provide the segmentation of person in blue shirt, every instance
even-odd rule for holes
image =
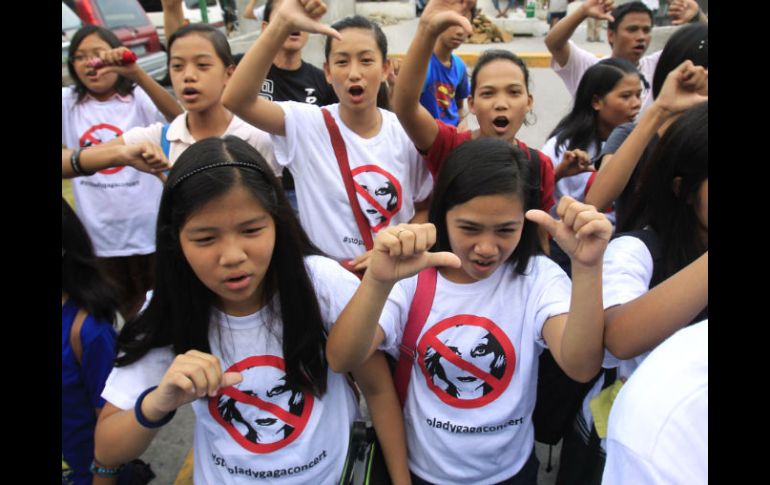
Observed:
[[[437,38],[420,98],[420,103],[430,112],[433,117],[456,127],[464,117],[464,101],[470,94],[470,89],[466,65],[459,56],[453,53],[466,39],[468,35],[461,26],[453,26],[446,30]]]
[[[91,241],[83,225],[67,202],[62,197],[62,392],[61,396],[63,483],[78,485],[90,485],[95,482],[90,470],[94,455],[94,432],[98,415],[105,402],[101,395],[106,379],[111,371],[115,352],[116,333],[113,327],[117,312],[117,299],[115,293],[96,264],[96,259]],[[67,467],[65,481],[65,463]]]

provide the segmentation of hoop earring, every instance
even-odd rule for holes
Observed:
[[[534,125],[537,121],[537,117],[533,110],[531,110],[526,113],[524,121],[524,125],[526,126],[530,126]]]

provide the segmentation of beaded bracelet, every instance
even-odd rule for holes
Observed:
[[[120,473],[123,468],[123,464],[115,468],[110,468],[102,466],[94,460],[90,466],[90,472],[95,475],[103,477],[117,477]]]
[[[141,393],[137,399],[134,409],[135,411],[135,416],[138,422],[144,427],[152,429],[161,427],[171,421],[177,411],[175,409],[158,421],[150,421],[142,414],[141,407],[144,398],[152,391],[158,387],[156,386],[152,386]]]
[[[96,172],[89,172],[84,170],[80,165],[80,159],[79,161],[80,153],[80,149],[75,149],[72,153],[70,159],[70,163],[72,168],[74,172],[78,175],[85,176],[92,175]]]

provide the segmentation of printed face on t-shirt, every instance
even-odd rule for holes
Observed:
[[[437,338],[458,357],[478,369],[499,379],[505,373],[506,358],[501,345],[492,333],[481,327],[458,325],[441,332]],[[452,397],[463,399],[475,399],[487,394],[493,389],[487,382],[453,363],[445,356],[432,347],[428,347],[424,360],[426,369],[433,379],[433,384],[439,387]]]
[[[225,395],[220,395],[218,407],[223,417],[242,433],[247,440],[254,443],[273,443],[287,438],[295,429],[289,424],[284,422],[268,411],[247,403],[241,403],[234,399]],[[256,397],[266,402],[274,404],[296,416],[301,416],[304,405],[304,394],[288,386],[284,375],[274,386],[263,390],[241,390],[245,394]]]
[[[365,215],[373,232],[377,232],[382,228],[388,226],[391,219],[398,211],[401,205],[401,187],[397,180],[389,173],[380,167],[372,165],[357,167],[352,172],[361,208]]]

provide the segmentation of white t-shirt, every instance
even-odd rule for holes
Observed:
[[[626,383],[619,393],[611,410],[608,427],[607,456],[602,483],[606,485],[639,483],[681,485],[708,484],[708,319],[681,330],[659,345]]]
[[[163,186],[159,179],[153,175],[124,166],[106,169],[87,177],[79,177],[72,180],[72,188],[77,212],[93,243],[96,255],[100,257],[114,257],[147,254],[155,252],[155,228],[158,208]],[[112,140],[131,128],[165,120],[146,93],[138,86],[134,88],[133,95],[125,96],[116,95],[105,101],[99,101],[88,95],[81,103],[76,103],[77,95],[73,87],[62,87],[62,143],[71,149],[95,145]]]
[[[234,135],[244,140],[260,152],[268,163],[276,176],[281,177],[281,168],[275,162],[270,136],[265,132],[247,123],[234,114],[223,136]],[[169,142],[169,161],[173,164],[184,151],[197,141],[190,132],[187,126],[187,113],[182,113],[171,122],[166,135]],[[138,127],[128,131],[122,136],[126,144],[136,144],[144,142],[150,142],[160,146],[161,131],[165,123],[156,123],[149,126]]]
[[[548,318],[569,312],[571,286],[569,278],[557,265],[544,256],[534,256],[526,275],[515,275],[511,264],[504,264],[486,279],[469,284],[455,284],[438,275],[434,301],[425,325],[417,341],[418,358],[412,368],[404,412],[410,469],[423,479],[440,484],[484,484],[497,483],[518,473],[530,455],[534,444],[534,430],[531,419],[536,397],[538,356],[546,345],[542,335],[542,327]],[[397,357],[417,281],[417,276],[397,282],[387,301],[380,320],[385,336],[381,349]],[[467,368],[463,371],[452,360]]]
[[[604,309],[623,304],[635,299],[649,291],[649,287],[653,272],[653,261],[652,256],[645,244],[638,238],[631,236],[622,236],[610,241],[603,257],[603,270],[602,275],[603,301]],[[631,359],[623,360],[612,355],[606,348],[603,367],[608,368],[617,368],[617,378],[628,379],[651,352],[649,351]],[[582,404],[582,414],[583,422],[579,425],[585,424],[585,428],[580,431],[588,434],[593,423],[593,418],[590,408],[590,401],[601,392],[604,380],[602,376],[594,385],[586,396]],[[604,449],[607,440],[602,438],[601,443]]]
[[[194,482],[198,485],[271,483],[282,484],[335,484],[339,481],[346,455],[351,424],[358,415],[358,407],[353,393],[344,376],[328,370],[327,391],[322,398],[285,386],[281,322],[265,307],[253,315],[234,317],[215,311],[215,318],[208,331],[213,355],[219,357],[223,370],[240,370],[245,381],[225,389],[219,397],[199,399],[191,403],[196,416],[194,438]],[[134,364],[113,369],[106,383],[102,397],[121,409],[131,409],[141,391],[159,383],[174,358],[171,346],[152,350]],[[334,261],[320,256],[309,256],[305,261],[316,291],[325,327],[329,329],[356,290],[358,280]]]
[[[594,54],[583,49],[571,41],[569,41],[570,51],[570,55],[567,63],[563,66],[559,66],[558,62],[552,58],[551,63],[551,67],[562,79],[571,95],[574,96],[580,81],[584,73],[592,66],[602,60]],[[643,111],[653,102],[652,95],[652,82],[655,69],[662,51],[657,51],[641,58],[637,66],[640,72],[645,78],[650,87],[646,90],[643,85],[641,112]]]
[[[365,246],[346,193],[345,187],[320,108],[314,105],[289,101],[278,103],[285,112],[286,136],[272,136],[277,163],[288,167],[294,178],[300,221],[313,243],[328,255],[338,260],[348,260],[366,252]],[[380,131],[376,136],[366,139],[351,131],[339,117],[339,104],[325,106],[335,119],[345,144],[359,203],[367,218],[373,234],[385,227],[407,222],[415,215],[414,202],[426,199],[432,189],[432,180],[423,160],[393,113],[381,109],[382,123]]]
[[[558,202],[562,196],[567,195],[581,202],[585,201],[589,179],[593,176],[593,172],[584,172],[572,176],[560,178],[556,183],[554,190],[554,198]],[[558,134],[547,140],[541,151],[553,161],[555,170],[560,165],[569,144],[569,140],[566,140],[560,148],[558,157],[556,154],[556,141]],[[598,154],[594,144],[590,144],[586,152],[592,160]],[[615,224],[615,214],[613,210],[604,214],[613,225]],[[551,216],[556,217],[556,210],[557,206],[556,204],[550,210]],[[600,148],[604,146],[604,142],[601,142]]]

